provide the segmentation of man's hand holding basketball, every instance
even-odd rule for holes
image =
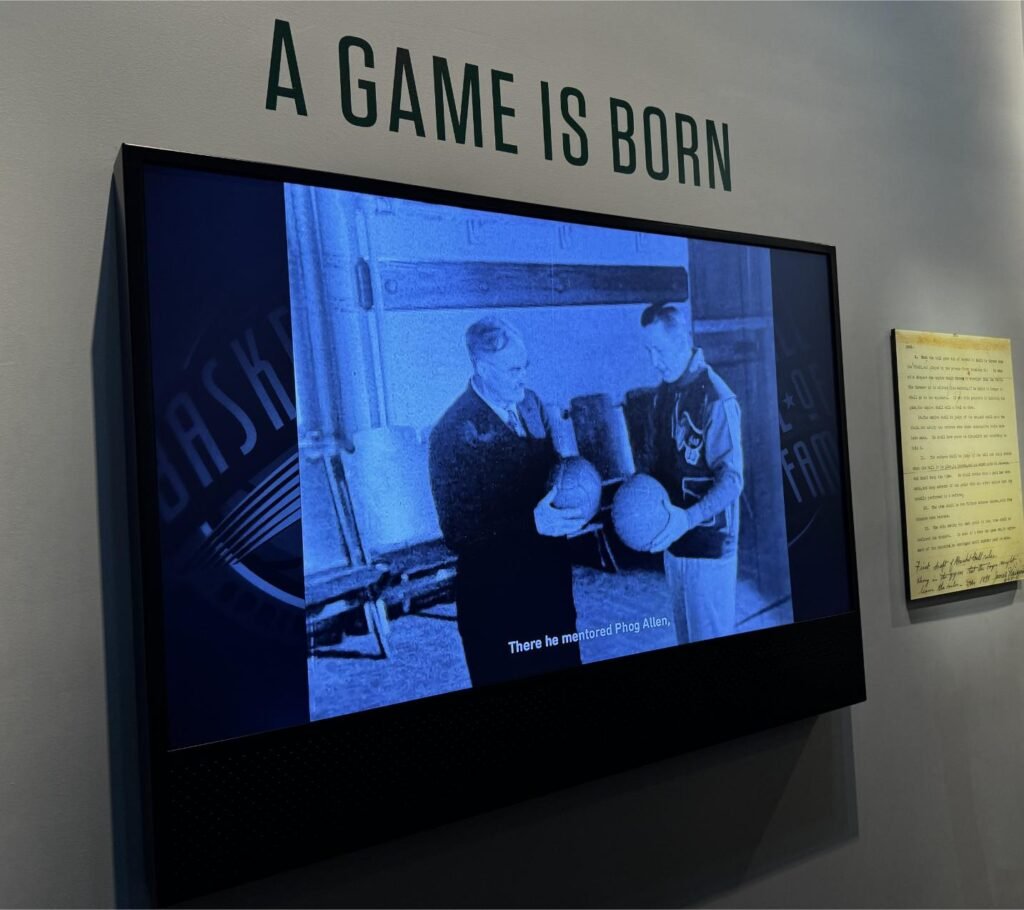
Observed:
[[[557,491],[557,487],[553,487],[536,506],[533,513],[536,530],[540,535],[550,537],[563,537],[578,531],[586,524],[587,516],[582,510],[575,508],[558,508],[552,504]]]
[[[653,553],[664,551],[690,530],[691,524],[687,511],[673,505],[668,505],[669,520],[666,526],[655,538],[648,549]]]

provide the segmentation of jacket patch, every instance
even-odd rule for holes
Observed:
[[[677,450],[683,452],[686,463],[692,466],[699,465],[705,441],[705,433],[691,418],[689,412],[678,406],[673,415],[672,434]]]

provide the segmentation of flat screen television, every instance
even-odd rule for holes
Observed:
[[[124,278],[123,306],[141,677],[144,686],[151,873],[157,901],[164,903],[728,738],[860,701],[865,698],[833,248],[325,173],[125,146],[117,163]]]

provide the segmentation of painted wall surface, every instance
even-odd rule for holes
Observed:
[[[1024,62],[1020,3],[982,4],[501,4],[7,4],[0,7],[0,577],[3,592],[0,668],[0,903],[18,906],[101,905],[139,900],[131,885],[130,758],[122,749],[131,704],[119,651],[125,632],[123,489],[117,424],[110,201],[112,165],[121,141],[321,169],[582,209],[835,244],[838,267],[868,692],[864,705],[579,787],[210,898],[220,906],[504,905],[1009,906],[1024,904],[1024,614],[1019,593],[989,593],[908,611],[903,594],[889,330],[895,327],[1009,337],[1024,344]],[[523,102],[514,124],[518,155],[347,125],[338,108],[337,41],[348,33],[372,42],[386,83],[398,45],[428,66],[432,54],[515,73],[516,86],[575,85],[594,101],[588,123],[606,136],[609,95],[730,124],[732,192],[613,173],[603,140],[586,168],[542,159],[538,104]],[[291,21],[310,116],[263,106],[274,18]],[[1017,401],[1024,400],[1024,369],[1018,368]]]

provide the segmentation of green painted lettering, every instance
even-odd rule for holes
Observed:
[[[395,69],[391,102],[391,110],[389,130],[398,133],[401,119],[413,122],[417,136],[424,137],[425,132],[409,50],[400,46],[396,51]],[[403,86],[407,86],[410,104],[409,110],[402,107]]]
[[[511,83],[514,79],[513,74],[497,70],[491,70],[491,83],[495,150],[517,155],[518,149],[516,145],[504,141],[504,134],[503,117],[514,118],[515,114],[515,108],[502,105],[501,94],[501,82],[507,82]]]
[[[456,114],[456,99],[447,60],[436,55],[433,59],[434,94],[437,134],[439,140],[446,140],[445,110],[447,106],[451,118],[453,135],[457,144],[465,144],[471,105],[472,107],[473,137],[473,145],[479,148],[483,146],[479,76],[479,68],[474,64],[465,64],[460,109]]]
[[[276,110],[278,97],[294,99],[297,115],[308,116],[289,21],[277,19],[275,21],[265,109]],[[285,56],[289,73],[290,88],[283,87],[280,83],[282,50]]]
[[[613,162],[613,170],[617,173],[629,174],[634,172],[636,167],[635,143],[632,137],[634,126],[634,120],[631,106],[625,101],[612,97],[610,101],[611,136],[612,140]],[[621,143],[625,143],[628,157],[623,162],[620,152]],[[625,123],[624,127],[619,126],[619,111],[625,113]]]
[[[670,169],[669,160],[667,128],[667,123],[665,115],[658,107],[649,106],[644,109],[643,118],[644,126],[645,160],[648,175],[655,180],[664,180],[668,177]],[[656,142],[659,146],[660,158],[660,166],[655,169],[653,148]],[[652,128],[652,122],[657,122],[657,127]],[[657,136],[653,135],[656,131]]]
[[[581,90],[568,86],[563,88],[560,94],[561,113],[565,122],[575,133],[579,141],[580,150],[578,154],[573,154],[570,133],[563,132],[562,142],[563,148],[563,154],[567,162],[576,166],[582,166],[586,164],[589,158],[587,134],[570,111],[568,102],[570,98],[576,99],[578,116],[582,119],[586,117],[586,102]]]
[[[722,138],[720,143],[714,122],[707,119],[706,124],[706,142],[709,153],[709,183],[711,188],[716,188],[715,167],[716,162],[722,178],[722,188],[726,191],[731,191],[731,173],[730,166],[728,124],[722,123]]]
[[[353,109],[350,58],[350,49],[354,47],[363,51],[363,65],[370,69],[374,67],[373,49],[368,42],[355,36],[345,36],[339,42],[339,63],[341,98],[341,107],[344,118],[353,125],[364,127],[372,127],[377,122],[377,110],[375,84],[371,80],[359,79],[357,85],[364,94],[365,114],[356,114]]]
[[[545,81],[541,81],[541,90],[542,123],[543,131],[544,155],[546,160],[552,160],[553,156],[552,149],[552,133],[550,113],[549,84]]]
[[[675,118],[677,149],[678,156],[679,182],[683,184],[687,183],[686,176],[686,159],[689,159],[692,170],[694,186],[700,187],[700,162],[697,155],[698,139],[697,124],[693,118],[684,114],[676,113]],[[690,141],[684,143],[683,132],[684,123],[689,127]]]

